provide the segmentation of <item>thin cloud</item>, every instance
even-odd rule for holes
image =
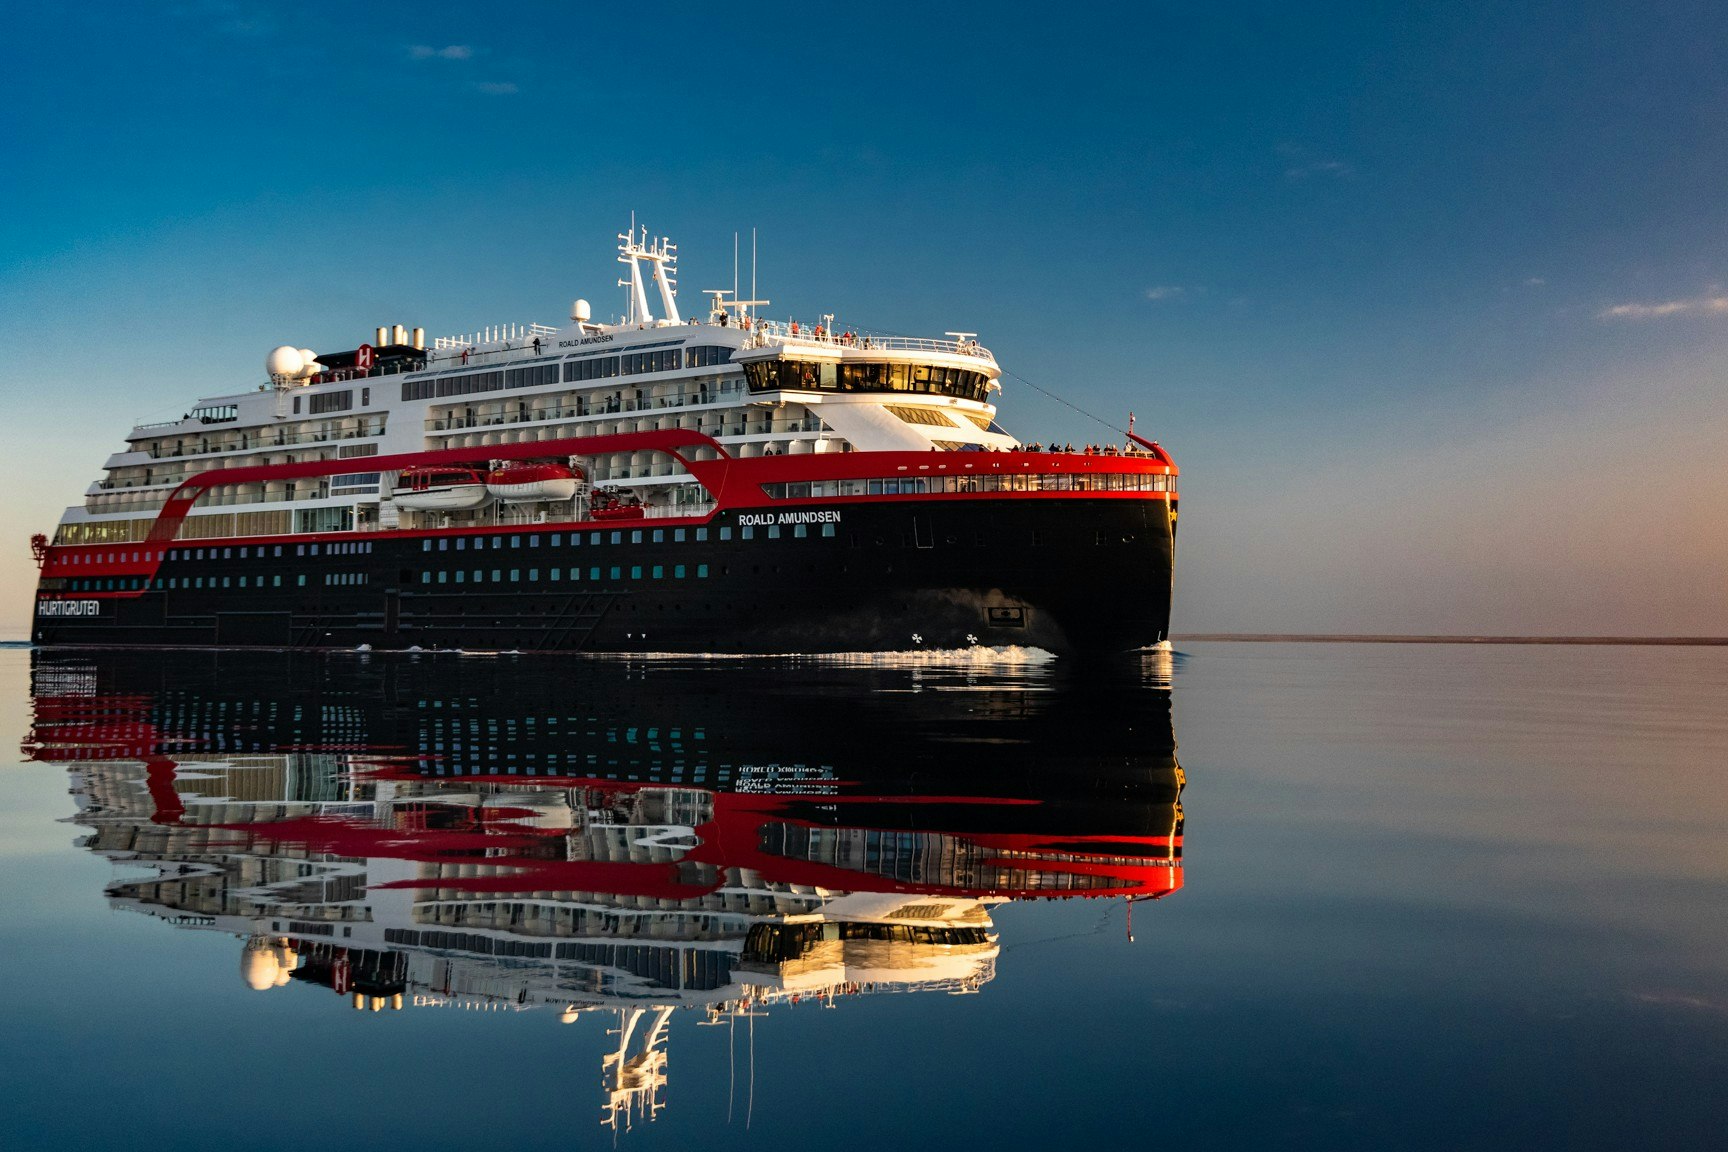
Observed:
[[[1170,285],[1161,285],[1147,288],[1144,295],[1147,300],[1157,302],[1178,299],[1186,295],[1188,290],[1184,286]]]
[[[512,82],[476,82],[471,86],[477,91],[490,95],[509,95],[516,94],[519,90],[518,85]]]
[[[1640,320],[1685,315],[1728,315],[1728,296],[1716,290],[1714,294],[1696,297],[1649,303],[1636,302],[1613,305],[1602,309],[1598,314],[1598,319],[1611,320],[1619,319]]]
[[[1301,145],[1287,142],[1277,146],[1276,151],[1286,161],[1285,178],[1289,180],[1304,180],[1315,177],[1327,177],[1335,179],[1348,179],[1354,177],[1356,173],[1354,166],[1346,161],[1317,154]]]
[[[439,48],[428,45],[411,45],[408,50],[409,56],[414,59],[469,60],[473,55],[473,49],[467,45],[456,44]]]
[[[1538,276],[1531,276],[1523,279],[1523,285],[1527,287],[1539,287],[1544,286],[1548,283],[1545,278]]]

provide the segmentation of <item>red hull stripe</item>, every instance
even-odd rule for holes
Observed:
[[[674,455],[715,500],[716,511],[802,504],[950,500],[1177,499],[1177,492],[1099,490],[945,493],[768,499],[762,484],[892,477],[973,476],[1028,474],[1111,475],[1179,475],[1165,452],[1142,456],[1070,453],[1000,452],[862,452],[746,458],[731,458],[715,439],[691,430],[666,430],[376,456],[208,470],[187,478],[168,498],[142,544],[53,546],[41,569],[44,576],[155,576],[169,546],[256,545],[303,542],[310,536],[326,541],[521,532],[521,526],[297,534],[179,541],[176,535],[197,499],[210,488],[231,484],[402,470],[443,465],[485,465],[488,461],[595,455],[648,450]],[[539,531],[617,527],[615,520],[593,520],[535,526]],[[90,564],[68,564],[69,558],[107,553],[137,554],[139,559]],[[66,594],[75,599],[131,599],[145,594],[141,591]],[[694,460],[690,449],[712,448],[720,459]],[[678,518],[681,525],[701,525],[711,516]]]

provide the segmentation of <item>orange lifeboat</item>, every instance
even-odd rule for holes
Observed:
[[[489,472],[486,478],[486,490],[502,503],[527,503],[571,500],[576,494],[580,479],[574,470],[562,463],[509,463]]]

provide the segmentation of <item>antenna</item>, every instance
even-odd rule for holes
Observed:
[[[753,225],[752,232],[752,286],[751,297],[753,301],[757,298],[757,230]]]

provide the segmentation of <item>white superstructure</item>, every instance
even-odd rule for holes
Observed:
[[[992,355],[965,332],[923,340],[861,332],[824,317],[815,323],[765,318],[761,302],[715,290],[705,318],[682,319],[677,305],[675,245],[633,230],[619,239],[629,309],[616,323],[594,322],[587,301],[576,301],[568,325],[503,325],[427,342],[421,329],[377,328],[373,342],[336,354],[283,345],[268,355],[268,379],[243,391],[199,400],[178,420],[135,426],[80,505],[66,510],[56,544],[142,541],[167,497],[187,477],[207,470],[455,449],[476,449],[554,439],[677,429],[703,432],[737,457],[859,451],[1008,449],[1018,442],[994,423],[1000,371]],[[178,534],[184,539],[433,526],[448,522],[450,510],[400,508],[392,499],[395,474],[359,472],[350,475],[217,485],[199,500]],[[706,495],[674,458],[661,452],[631,452],[583,459],[591,484],[635,491],[652,517],[706,512]],[[527,503],[458,513],[484,523],[579,516],[584,509]]]

